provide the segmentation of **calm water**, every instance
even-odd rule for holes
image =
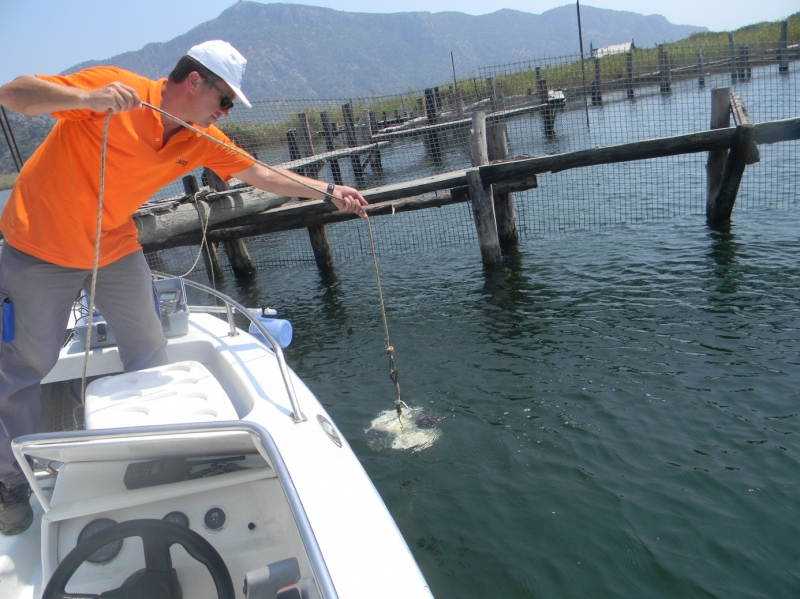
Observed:
[[[795,597],[800,595],[800,436],[800,334],[800,211],[736,212],[730,233],[710,232],[701,217],[528,242],[495,269],[482,268],[477,247],[444,248],[432,253],[381,258],[381,275],[404,400],[428,408],[444,432],[433,447],[418,453],[370,450],[364,432],[375,415],[392,406],[393,392],[382,347],[382,329],[371,263],[363,259],[337,265],[334,276],[322,277],[313,266],[264,270],[249,284],[226,278],[223,287],[249,304],[274,306],[295,325],[295,341],[287,353],[288,361],[326,405],[371,476],[402,531],[437,598],[498,597]]]

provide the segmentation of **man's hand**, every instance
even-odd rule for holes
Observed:
[[[87,92],[84,100],[87,108],[95,112],[106,112],[110,109],[115,114],[141,107],[141,101],[136,90],[131,87],[119,82],[112,82],[106,86]]]
[[[361,207],[369,204],[356,189],[346,186],[338,185],[335,186],[332,199],[334,204],[340,211],[358,214],[362,219],[368,216]]]

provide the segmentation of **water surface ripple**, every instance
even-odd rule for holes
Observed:
[[[250,304],[271,304],[294,323],[296,337],[287,359],[328,408],[369,473],[408,542],[437,598],[698,597],[795,597],[800,595],[800,443],[798,439],[800,322],[799,211],[736,211],[730,233],[710,232],[700,217],[529,241],[497,268],[483,269],[476,246],[380,258],[387,313],[405,400],[434,414],[443,433],[433,446],[421,452],[373,451],[365,440],[365,427],[395,399],[382,346],[383,333],[370,261],[339,264],[334,275],[322,276],[312,266],[259,272],[257,280],[242,285],[226,279],[227,290]]]

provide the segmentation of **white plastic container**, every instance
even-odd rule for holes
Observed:
[[[288,320],[275,318],[268,315],[264,315],[259,311],[253,313],[277,342],[282,349],[289,346],[293,337],[293,330],[291,324]],[[271,348],[270,344],[258,330],[256,326],[251,321],[248,332],[261,341],[269,348]]]

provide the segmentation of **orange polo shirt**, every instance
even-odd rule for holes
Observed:
[[[67,267],[91,268],[93,264],[98,201],[101,145],[105,114],[82,109],[53,113],[56,123],[52,131],[25,164],[16,181],[0,220],[0,229],[11,246],[48,262]],[[162,148],[163,131],[162,116],[147,108],[111,115],[108,131],[99,265],[104,266],[141,248],[137,240],[138,232],[132,217],[136,210],[163,186],[189,173],[198,166],[207,166],[224,179],[251,166],[252,162],[184,128],[174,134]],[[143,101],[160,108],[164,80],[154,81],[115,67],[94,67],[66,76],[36,76],[46,81],[92,91],[116,80],[135,89]],[[197,128],[228,144],[232,142],[213,125],[208,128]]]

